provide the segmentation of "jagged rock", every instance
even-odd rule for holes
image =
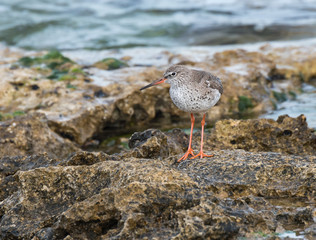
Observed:
[[[238,120],[229,119],[217,121],[214,129],[210,134],[206,134],[204,148],[207,151],[226,149],[242,149],[253,152],[278,152],[287,154],[304,155],[316,155],[316,135],[314,129],[308,128],[305,115],[301,115],[296,118],[289,117],[287,114],[279,117],[277,121],[270,119],[260,119]],[[154,158],[159,157],[167,157],[181,154],[187,149],[189,136],[179,129],[175,129],[171,132],[163,133],[160,130],[150,129],[143,132],[137,132],[132,135],[129,142],[129,147],[133,150],[127,154],[133,153],[135,157]],[[193,134],[192,146],[194,150],[200,149],[200,131]]]
[[[37,113],[10,120],[0,123],[0,156],[33,155],[31,154],[47,153],[49,157],[62,158],[67,157],[70,153],[81,150],[75,146],[72,142],[60,136],[51,130],[48,126],[46,115]]]
[[[68,158],[59,162],[59,165],[64,166],[73,166],[88,165],[92,165],[101,161],[105,161],[111,159],[111,160],[115,160],[118,159],[114,156],[110,156],[102,152],[87,152],[81,151],[83,152],[75,152],[71,154]]]
[[[13,192],[17,190],[17,180],[15,176],[14,178],[15,173],[21,170],[25,171],[40,167],[44,167],[53,166],[58,164],[59,160],[55,159],[49,158],[47,154],[40,154],[28,156],[18,156],[12,157],[6,156],[1,158],[0,163],[0,201],[11,195]]]
[[[240,237],[255,238],[258,231],[272,237],[286,230],[296,230],[315,238],[315,200],[316,178],[315,133],[307,127],[305,116],[292,119],[284,115],[276,121],[263,119],[255,120],[228,120],[218,121],[211,135],[206,134],[205,151],[212,151],[213,158],[187,160],[177,165],[176,161],[187,147],[188,137],[179,129],[166,133],[153,129],[136,133],[131,138],[129,144],[131,149],[115,155],[82,152],[73,142],[81,145],[92,138],[99,139],[112,133],[124,133],[155,120],[156,124],[162,119],[164,125],[188,119],[189,115],[178,110],[170,101],[167,84],[139,93],[139,87],[161,76],[165,66],[158,68],[130,67],[103,73],[101,80],[89,78],[81,69],[69,69],[68,73],[80,74],[80,78],[72,79],[70,84],[68,77],[59,78],[58,71],[53,77],[62,81],[49,80],[46,72],[14,66],[4,67],[0,68],[0,116],[1,120],[0,127],[0,239],[30,239],[34,240],[62,239],[232,239]],[[260,113],[272,106],[276,96],[285,96],[288,91],[299,88],[302,80],[308,83],[315,75],[315,48],[299,51],[291,47],[276,49],[265,46],[259,51],[231,50],[218,53],[200,62],[183,62],[195,67],[211,71],[222,78],[225,90],[221,102],[210,111],[208,121],[231,115]],[[193,137],[193,148],[197,149],[200,138],[198,131]],[[15,62],[17,58],[14,53],[11,59],[7,57],[1,63],[6,64]],[[271,85],[281,90],[281,94],[272,94]],[[169,59],[173,62],[186,59],[180,55]],[[61,71],[70,66],[67,62],[59,66]],[[89,68],[89,74],[97,74],[96,69]],[[26,113],[30,115],[14,117]],[[284,79],[291,84],[284,84]],[[7,118],[15,119],[2,121]]]
[[[251,236],[256,232],[273,233],[282,227],[287,230],[287,226],[300,226],[302,231],[309,228],[313,222],[313,208],[309,205],[315,198],[316,179],[315,156],[285,156],[278,153],[255,153],[225,150],[214,152],[215,157],[186,161],[178,165],[173,163],[174,159],[125,158],[124,154],[116,156],[115,162],[101,155],[94,155],[94,164],[71,166],[55,166],[21,170],[12,175],[16,180],[15,187],[10,186],[13,192],[0,203],[1,220],[0,225],[1,239],[140,239],[144,238],[185,239],[228,239],[245,236]],[[70,158],[80,158],[82,162],[91,162],[91,155],[80,153],[78,156],[74,155]]]
[[[170,133],[166,134],[163,133],[159,130],[153,129],[149,129],[143,132],[137,132],[132,135],[129,141],[129,147],[134,150],[129,152],[124,156],[129,156],[147,158],[166,158],[170,156],[175,155],[182,152],[182,149],[177,141],[176,137],[182,136],[185,137],[184,134],[178,134],[183,132],[176,130]]]
[[[308,128],[305,115],[301,115],[296,118],[292,118],[287,115],[283,115],[278,118],[277,121],[270,119],[226,120],[218,121],[215,126],[215,129],[205,145],[206,149],[244,149],[253,152],[267,151],[272,152],[280,152],[289,154],[304,155],[316,155],[316,137],[314,129]]]

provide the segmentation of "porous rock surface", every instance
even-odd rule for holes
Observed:
[[[292,118],[287,115],[282,115],[275,121],[271,119],[234,120],[233,119],[217,121],[213,132],[207,140],[206,148],[211,149],[242,149],[253,152],[280,152],[288,154],[303,155],[316,155],[316,137],[315,130],[308,128],[305,115],[301,115],[296,118]]]
[[[48,153],[49,157],[62,158],[66,158],[70,153],[81,150],[75,144],[68,139],[59,135],[48,126],[48,121],[45,114],[35,113],[29,115],[23,116],[17,119],[7,120],[9,121],[0,122],[0,156],[14,156],[21,155],[26,156],[41,153]]]
[[[282,153],[268,152],[250,152],[242,150],[216,150],[211,152],[216,156],[210,158],[187,160],[181,163],[175,163],[185,148],[188,136],[178,129],[165,133],[155,129],[151,129],[131,135],[130,142],[130,150],[114,155],[102,153],[77,152],[67,157],[57,158],[47,153],[39,153],[27,156],[2,157],[0,164],[0,239],[177,239],[234,239],[238,237],[255,238],[259,232],[271,237],[288,230],[298,229],[311,239],[315,236],[315,224],[316,156],[306,154],[296,155],[285,154],[286,148]],[[268,137],[278,127],[284,126],[294,132],[296,128],[301,134],[292,134],[293,138],[287,140],[292,147],[297,140],[306,141],[314,136],[304,123],[304,117],[292,118],[282,116],[278,122],[270,121],[263,133],[259,127],[258,132]],[[231,125],[255,124],[264,125],[268,120],[244,120]],[[216,125],[215,136],[220,138],[217,127],[228,123],[224,120]],[[263,141],[258,139],[258,145]]]
[[[165,133],[154,128],[132,134],[129,143],[130,149],[111,156],[102,152],[84,152],[79,147],[94,138],[113,133],[118,134],[135,129],[154,120],[166,119],[167,124],[188,118],[171,103],[167,85],[139,92],[140,87],[161,76],[166,66],[154,67],[129,67],[105,73],[100,85],[93,77],[94,69],[90,68],[87,75],[78,70],[82,76],[72,79],[64,76],[63,80],[49,80],[35,68],[12,67],[22,53],[7,50],[0,53],[4,57],[0,64],[0,116],[14,119],[0,122],[0,239],[8,240],[17,239],[48,240],[53,239],[218,239],[254,238],[264,235],[275,240],[276,234],[291,230],[304,234],[306,238],[315,239],[315,203],[316,181],[315,132],[307,127],[305,116],[294,118],[282,116],[276,121],[264,119],[254,120],[226,120],[218,121],[213,131],[205,136],[205,152],[214,154],[213,158],[198,159],[175,163],[187,147],[188,137],[182,130],[176,129]],[[315,48],[273,48],[264,45],[258,52],[242,50],[230,50],[218,53],[199,62],[185,61],[183,56],[170,56],[170,63],[180,63],[210,71],[222,78],[225,91],[220,103],[211,110],[208,120],[248,113],[261,113],[275,104],[273,93],[276,89],[285,95],[301,86],[302,82],[311,82],[316,75]],[[199,149],[200,132],[195,132],[193,139],[193,149]],[[26,115],[13,118],[17,113]]]
[[[11,175],[7,175],[5,179],[11,177],[14,183],[7,187],[12,193],[0,202],[1,226],[1,239],[8,239],[168,239],[229,239],[239,236],[249,236],[256,232],[270,233],[290,225],[300,225],[303,231],[312,225],[315,209],[309,205],[315,199],[315,156],[284,156],[278,153],[253,153],[237,150],[215,151],[213,159],[189,160],[178,165],[174,163],[174,157],[161,159],[113,157],[92,153],[79,153],[81,159],[96,158],[99,162],[87,165],[83,162],[79,165],[55,163],[51,166],[18,171]],[[37,160],[39,156],[33,156],[33,161]],[[75,155],[70,158],[79,157]]]

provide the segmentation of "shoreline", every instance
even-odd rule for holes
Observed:
[[[117,98],[118,92],[114,88],[124,87],[129,90],[123,95],[127,96],[145,83],[159,77],[160,72],[168,65],[178,63],[186,64],[194,68],[209,70],[217,75],[226,82],[232,77],[239,85],[239,93],[230,100],[224,100],[225,104],[230,101],[237,102],[237,105],[229,107],[235,112],[235,116],[229,113],[230,109],[222,110],[217,106],[208,120],[213,122],[221,117],[260,117],[274,110],[277,112],[278,105],[286,106],[288,100],[295,101],[296,97],[302,93],[300,79],[300,74],[306,74],[304,82],[311,84],[308,79],[314,74],[312,69],[300,65],[302,61],[313,61],[312,54],[316,54],[316,38],[305,41],[280,41],[276,42],[208,47],[182,47],[169,49],[165,48],[140,48],[97,51],[65,51],[61,53],[76,63],[73,67],[80,68],[84,75],[77,77],[86,79],[88,83],[70,79],[65,81],[67,87],[79,87],[80,91],[88,92],[92,89],[97,89],[109,96],[105,98],[97,98],[93,97],[94,101],[83,101],[76,96],[78,91],[74,89],[67,94],[72,95],[84,105],[91,106],[108,105]],[[25,51],[21,49],[1,46],[0,51],[4,57],[0,68],[9,70],[4,70],[3,80],[9,72],[18,74],[11,79],[11,84],[23,84],[27,81],[29,85],[45,82],[45,86],[53,89],[55,85],[64,88],[63,83],[59,81],[41,81],[46,77],[34,68],[19,68],[15,70],[10,70],[10,64],[14,64],[19,57],[28,56],[41,56],[46,52]],[[108,57],[120,60],[127,63],[129,67],[110,71],[94,67],[94,63]],[[39,111],[48,114],[49,119],[56,121],[71,121],[72,117],[63,110],[45,108]],[[245,100],[249,99],[256,102],[252,110],[250,108],[240,116],[237,109],[241,99]],[[291,74],[299,75],[291,80],[273,80],[273,83],[268,83],[269,74],[273,77],[291,78]],[[23,108],[11,108],[10,112],[19,111],[34,111],[24,104]],[[26,75],[37,75],[40,81],[33,81],[26,79]],[[257,86],[252,86],[251,78],[257,78],[266,83],[256,83]],[[173,108],[184,122],[188,120],[186,116]],[[168,96],[164,85],[163,90],[163,101],[167,101]],[[312,127],[316,120],[307,118]],[[286,59],[286,55],[291,55],[296,59],[290,60]],[[41,104],[41,98],[31,100]],[[252,59],[255,63],[248,62],[247,58]],[[252,94],[252,88],[258,88]],[[298,112],[293,117],[305,112]],[[135,111],[133,108],[128,111]],[[60,103],[61,100],[55,99]],[[7,105],[3,102],[2,106]],[[308,93],[304,95],[309,97]],[[276,96],[267,96],[272,94]],[[4,109],[0,110],[5,113]]]

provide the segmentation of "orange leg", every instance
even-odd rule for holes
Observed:
[[[201,122],[202,129],[201,130],[201,141],[200,152],[196,155],[191,158],[192,159],[196,158],[200,156],[201,160],[204,157],[212,157],[215,155],[208,155],[203,153],[203,143],[204,129],[205,121],[205,117],[206,113],[205,115],[204,113],[203,118]]]
[[[192,113],[191,114],[191,128],[190,137],[188,149],[187,152],[176,162],[180,162],[186,159],[187,159],[190,154],[193,156],[194,156],[194,153],[192,148],[191,147],[192,141],[192,137],[194,125],[195,119]]]

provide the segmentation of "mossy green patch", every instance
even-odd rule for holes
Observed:
[[[115,136],[102,140],[100,144],[96,146],[92,146],[92,148],[89,148],[89,151],[103,151],[107,153],[112,154],[120,152],[125,149],[129,149],[128,142],[128,140],[130,136],[130,134],[127,135]]]
[[[13,117],[24,115],[25,115],[25,112],[23,111],[16,111],[12,113]]]
[[[66,85],[67,88],[72,89],[77,89],[77,87],[76,86],[69,83]]]
[[[83,70],[80,68],[74,68],[69,71],[72,73],[74,73],[85,74]]]
[[[272,107],[273,105],[273,110],[277,110],[277,105],[276,101],[275,101],[271,99]]]
[[[12,119],[15,117],[24,115],[27,114],[23,111],[17,110],[19,111],[15,111],[11,113],[1,113],[0,111],[0,121],[3,121],[7,120]]]
[[[61,76],[58,78],[58,81],[69,81],[77,79],[76,78],[76,76],[74,75],[69,74],[65,74]]]
[[[56,79],[59,80],[60,78],[68,73],[68,71],[64,70],[61,71],[56,69],[54,70],[53,70],[51,74],[48,76],[47,77],[48,79],[52,79],[52,80]]]
[[[23,57],[19,59],[18,62],[21,65],[25,67],[30,67],[38,63],[38,58],[36,57]]]
[[[64,63],[67,62],[73,62],[72,60],[62,55],[59,51],[55,50],[53,50],[49,52],[42,57],[42,59],[47,61],[51,61],[51,60],[56,62],[56,61]]]
[[[281,92],[272,91],[273,95],[274,98],[279,102],[283,102],[287,100],[287,97],[285,93]]]
[[[289,94],[293,101],[294,100],[297,98],[297,94],[293,91],[289,91]]]
[[[44,55],[40,57],[23,57],[18,60],[19,64],[24,67],[32,67],[38,70],[43,72],[48,71],[49,75],[44,74],[48,79],[57,80],[71,80],[75,79],[80,75],[85,76],[84,72],[75,62],[68,58],[64,56],[57,50],[53,50]]]
[[[239,96],[238,99],[239,100],[238,103],[238,108],[240,112],[243,112],[251,108],[253,108],[253,104],[251,99],[249,97],[245,96]]]
[[[74,63],[73,61],[68,58],[64,56],[58,51],[54,50],[49,52],[43,56],[39,57],[23,57],[18,60],[18,63],[23,66],[26,67],[30,67],[38,65],[44,65],[49,68],[52,69],[54,69],[59,66],[65,63]]]
[[[123,147],[123,148],[128,150],[129,149],[128,142],[121,142],[121,144]]]
[[[97,62],[93,65],[94,67],[106,70],[113,70],[125,67],[129,66],[128,65],[127,63],[117,59],[113,58],[105,58],[102,60]]]

